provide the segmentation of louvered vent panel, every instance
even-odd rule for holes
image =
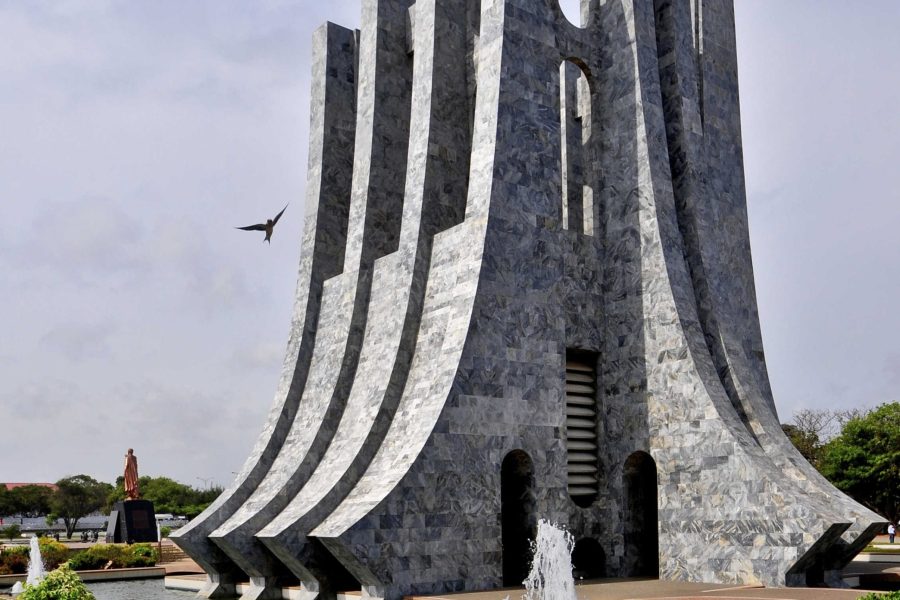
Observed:
[[[566,427],[568,492],[578,506],[588,506],[599,494],[597,431],[596,373],[594,365],[580,357],[574,358],[568,355],[566,365]]]

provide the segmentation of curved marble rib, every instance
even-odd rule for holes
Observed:
[[[477,273],[477,261],[480,256],[480,246],[471,243],[470,230],[479,224],[468,222],[436,236],[431,270],[420,330],[420,338],[412,362],[406,388],[384,442],[361,479],[335,511],[308,535],[321,539],[326,546],[363,585],[381,587],[383,582],[375,578],[350,555],[337,538],[348,528],[361,519],[392,490],[406,472],[426,441],[436,422],[453,381],[455,369],[446,365],[457,364],[465,341],[465,331],[472,305],[476,283],[471,276]],[[462,274],[458,267],[468,265],[470,270]]]
[[[833,505],[853,523],[839,543],[850,547],[837,552],[846,558],[830,557],[827,571],[839,570],[853,556],[848,552],[869,542],[883,520],[834,488],[799,453],[782,432],[765,369],[753,282],[743,177],[737,168],[727,173],[721,165],[740,163],[735,160],[722,160],[722,155],[740,148],[739,130],[723,125],[722,115],[739,115],[736,80],[730,82],[730,87],[711,77],[699,87],[694,83],[702,80],[693,41],[690,37],[690,5],[685,1],[668,3],[656,2],[657,43],[661,66],[661,76],[672,174],[678,203],[678,217],[685,243],[703,328],[715,363],[733,403],[744,416],[748,429],[777,467],[806,491]],[[735,61],[733,40],[723,39],[723,27],[703,29],[704,60],[717,65]],[[734,19],[727,6],[712,3],[705,5],[709,22]],[[704,133],[703,121],[709,119],[713,125]],[[706,181],[728,184],[718,188]],[[820,563],[826,561],[825,553],[819,553]],[[700,173],[715,174],[701,179]],[[706,98],[701,103],[700,88]],[[710,15],[710,10],[725,14]],[[727,72],[736,74],[736,66]]]
[[[390,493],[405,474],[429,436],[449,394],[466,340],[483,257],[483,241],[495,173],[494,156],[497,137],[500,66],[498,61],[477,61],[478,79],[473,146],[480,150],[472,153],[465,222],[435,236],[417,344],[399,406],[383,443],[363,476],[352,491],[330,515],[309,534],[320,540],[371,593],[383,595],[385,588],[384,576],[373,572],[353,551],[352,542],[341,537]],[[502,41],[501,33],[504,4],[500,1],[481,14],[481,34],[477,54],[494,51]]]
[[[244,599],[280,595],[278,576],[284,574],[280,564],[253,540],[252,533],[287,502],[291,494],[305,482],[305,476],[323,454],[343,410],[346,396],[345,382],[351,379],[356,357],[354,346],[360,336],[352,332],[365,309],[361,304],[356,272],[342,274],[326,282],[319,321],[320,337],[315,346],[306,388],[290,431],[269,472],[254,492],[236,512],[209,536],[251,579],[251,589],[243,594]]]
[[[353,487],[381,445],[397,407],[407,376],[417,338],[434,231],[445,229],[462,219],[464,211],[466,170],[469,151],[468,131],[459,124],[468,121],[466,78],[466,51],[465,0],[446,1],[418,0],[413,11],[413,33],[414,73],[407,184],[399,251],[376,262],[373,291],[360,358],[346,410],[331,445],[312,476],[287,507],[255,536],[301,579],[305,589],[320,591],[328,578],[316,575],[316,547],[305,536],[329,514]]]
[[[372,262],[397,244],[398,218],[402,210],[405,150],[408,139],[410,67],[405,44],[406,14],[411,0],[366,0],[363,9],[363,28],[360,38],[360,60],[357,132],[344,273],[326,282],[309,376],[296,417],[280,451],[263,481],[239,509],[209,537],[251,577],[251,587],[243,596],[246,600],[277,595],[280,580],[288,571],[253,535],[277,515],[302,488],[330,443],[342,415],[357,366],[371,288]]]
[[[340,272],[342,268],[349,207],[355,133],[354,120],[348,116],[355,114],[356,37],[355,32],[329,23],[315,31],[311,101],[310,140],[306,214],[294,314],[281,377],[273,406],[259,439],[234,482],[200,515],[172,536],[173,540],[204,568],[209,580],[201,594],[210,597],[234,596],[236,579],[242,576],[237,566],[208,539],[208,535],[237,510],[261,482],[283,444],[295,415],[306,380],[314,342],[324,280]]]
[[[759,580],[768,584],[789,583],[812,558],[827,549],[850,525],[850,520],[824,496],[809,496],[806,480],[795,477],[760,444],[758,432],[747,429],[723,387],[697,307],[706,299],[696,293],[682,247],[685,242],[681,232],[670,173],[672,163],[664,144],[650,145],[645,140],[659,139],[667,124],[661,102],[653,99],[659,91],[660,76],[657,70],[657,42],[650,34],[659,24],[653,22],[654,16],[645,5],[643,13],[636,11],[637,62],[644,110],[638,113],[638,123],[646,132],[638,134],[639,156],[647,155],[646,174],[653,186],[639,194],[642,210],[652,211],[642,220],[642,239],[646,241],[647,249],[642,251],[641,261],[647,271],[643,279],[670,280],[668,286],[656,285],[649,297],[645,294],[644,303],[653,312],[645,316],[651,329],[645,337],[647,356],[654,356],[653,346],[662,342],[659,352],[665,352],[671,344],[682,345],[687,351],[684,359],[693,362],[680,377],[699,378],[706,394],[700,394],[695,388],[687,397],[702,410],[704,396],[712,403],[719,418],[705,424],[705,436],[733,438],[733,454],[723,456],[723,461],[740,477],[731,486],[757,482],[765,486],[770,497],[734,503],[734,508],[708,505],[706,512],[739,512],[729,517],[740,521],[747,518],[741,514],[759,513],[758,519],[782,518],[776,533],[783,536],[802,535],[802,543],[786,543],[776,573],[758,572]],[[652,395],[664,395],[665,401],[649,410],[660,432],[672,429],[673,425],[688,419],[678,415],[678,401],[674,398],[671,365],[664,369],[651,369],[648,386]],[[672,554],[689,539],[675,535],[662,538]],[[668,576],[678,578],[697,575],[680,572],[670,559],[663,568]],[[666,503],[661,502],[661,523],[675,530],[678,525],[674,513],[663,516]],[[721,559],[744,554],[736,542],[727,552],[723,547]],[[683,92],[670,101],[691,114]],[[678,315],[678,323],[657,323],[660,315]],[[694,203],[699,200],[688,198],[682,205],[682,215]],[[748,462],[737,469],[731,463],[735,460]],[[695,450],[698,456],[709,456],[709,450]],[[680,82],[694,81],[681,73]],[[793,507],[789,512],[779,508],[782,504]],[[687,173],[700,166],[688,164]],[[678,504],[684,501],[673,497],[668,500]],[[752,561],[752,554],[738,560]],[[709,502],[708,492],[700,501]],[[663,84],[673,80],[663,76]],[[726,424],[730,431],[720,430]]]
[[[636,321],[642,323],[641,353],[648,357],[645,370],[651,453],[659,468],[660,576],[667,579],[746,578],[751,574],[760,583],[784,585],[790,567],[814,548],[820,539],[833,540],[850,524],[829,506],[807,498],[797,483],[781,474],[745,427],[726,394],[708,350],[679,230],[666,146],[655,142],[664,138],[666,124],[660,98],[653,3],[635,1],[634,46],[621,52],[633,52],[637,86],[634,106],[608,118],[615,123],[633,123],[636,128],[637,186],[629,197],[613,193],[608,200],[608,238],[612,240],[633,223],[640,227],[639,246],[619,250],[628,254],[613,257],[613,264],[640,264],[641,274],[636,278],[612,274],[607,283],[612,297],[634,295],[641,298]],[[628,156],[606,154],[611,190],[631,188],[625,164],[634,160]],[[752,549],[757,535],[767,540],[766,561],[757,560]],[[732,563],[732,568],[712,573],[713,558]],[[629,381],[635,377],[626,370],[615,375],[613,379]],[[616,57],[621,69],[628,69],[628,59]],[[721,540],[720,544],[709,546],[710,537]]]
[[[832,585],[844,586],[839,572],[875,535],[884,522],[884,518],[867,509],[840,492],[806,461],[783,434],[777,414],[765,364],[751,267],[743,271],[741,279],[733,279],[736,288],[729,294],[723,285],[717,289],[717,305],[727,307],[727,311],[718,309],[720,322],[725,323],[727,331],[722,344],[729,364],[733,365],[736,388],[749,414],[758,415],[760,427],[767,433],[759,437],[768,454],[777,459],[779,465],[805,483],[810,493],[831,499],[854,523],[825,555],[820,555],[818,569],[824,569],[825,580]],[[711,172],[724,177],[723,169],[710,159],[740,145],[740,127],[732,120],[732,128],[723,128],[722,133],[711,145],[707,160]],[[735,66],[729,72],[736,75],[736,60],[733,43],[729,45],[719,44],[711,47],[712,59]],[[743,218],[743,228],[730,243],[746,249],[749,264],[749,243],[745,208],[736,214]],[[735,205],[746,207],[745,192],[742,169],[730,173],[735,179]],[[729,266],[720,253],[707,262],[713,266],[710,277],[720,277],[729,272]],[[726,247],[727,240],[722,240],[722,234],[707,226],[702,237],[708,245],[714,241]],[[720,12],[733,24],[733,8],[712,3],[707,10]],[[724,110],[733,110],[735,115],[740,114],[737,92],[728,96]],[[746,328],[740,327],[738,316],[744,316],[749,306],[751,318]],[[715,93],[713,86],[708,86],[710,93]],[[737,81],[732,84],[737,91]],[[731,215],[719,215],[727,219]]]

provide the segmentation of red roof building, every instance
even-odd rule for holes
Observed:
[[[0,483],[0,485],[4,485],[8,491],[20,487],[33,485],[36,486],[46,487],[55,491],[58,490],[58,486],[52,483],[32,482],[17,482],[13,483]]]

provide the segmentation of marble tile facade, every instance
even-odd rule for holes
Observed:
[[[315,33],[307,209],[294,315],[279,390],[258,442],[237,478],[215,503],[174,538],[209,573],[206,597],[234,597],[238,580],[252,581],[243,598],[280,597],[279,586],[301,582],[306,598],[328,598],[350,586],[373,598],[496,588],[503,585],[504,542],[503,461],[512,451],[523,451],[532,461],[522,528],[548,517],[601,548],[586,559],[609,576],[653,572],[666,579],[775,585],[838,584],[838,571],[877,531],[883,520],[837,491],[803,460],[782,433],[766,371],[755,296],[743,176],[733,10],[729,0],[584,0],[585,26],[568,23],[555,0],[363,0],[360,32],[326,24]],[[597,356],[596,398],[599,495],[584,509],[568,495],[565,363],[570,349]]]

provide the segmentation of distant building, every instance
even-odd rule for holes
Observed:
[[[38,482],[15,482],[13,483],[0,483],[1,485],[5,486],[8,491],[10,491],[16,488],[26,486],[38,486],[50,488],[54,491],[58,491],[58,486],[52,483]]]

